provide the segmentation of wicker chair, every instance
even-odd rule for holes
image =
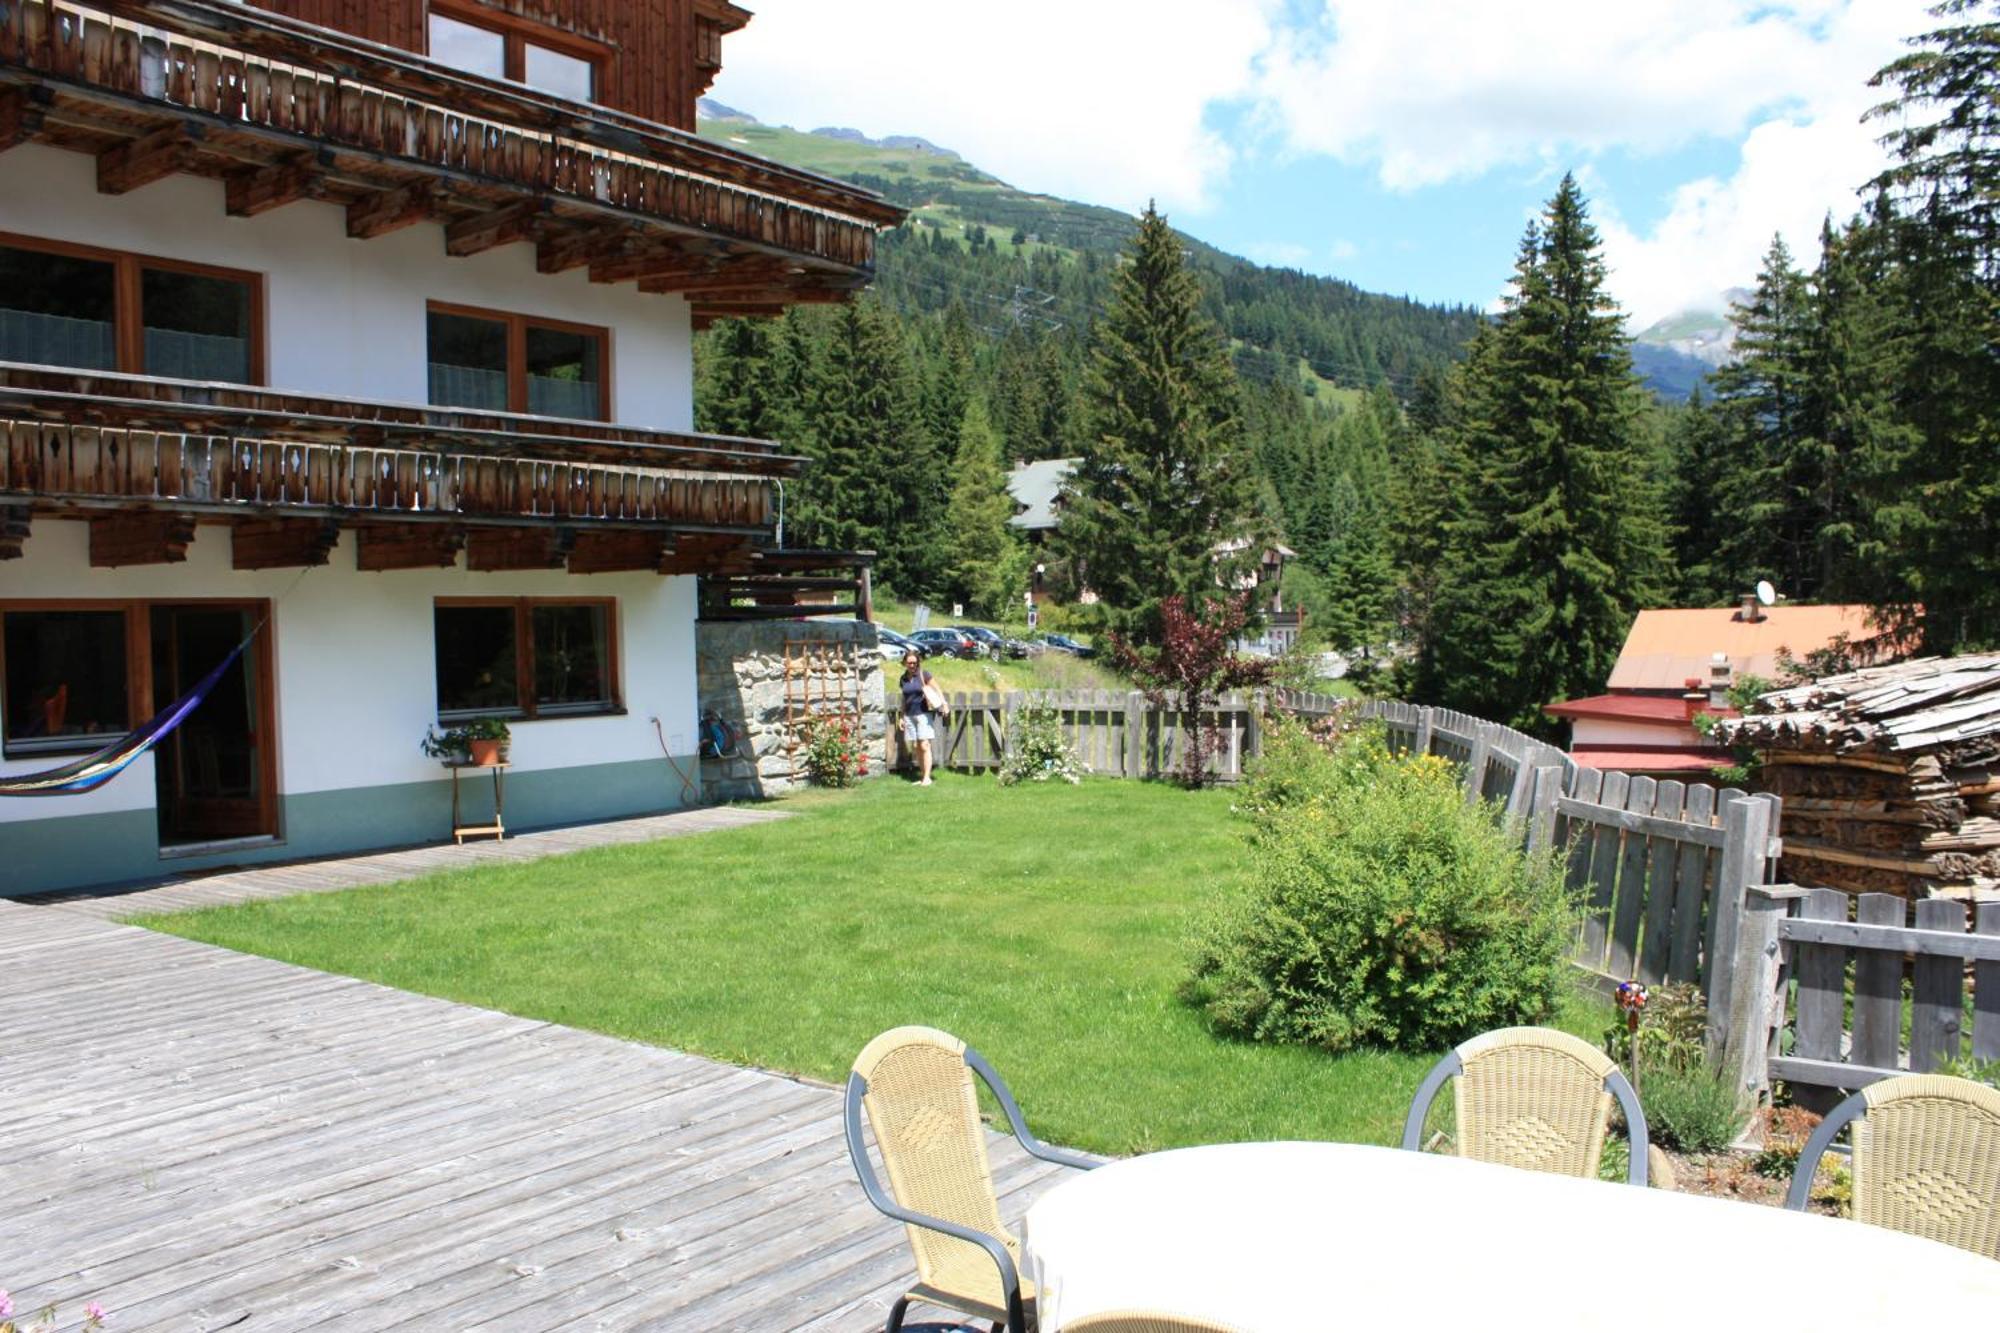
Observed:
[[[892,1307],[886,1333],[899,1330],[913,1298],[996,1321],[996,1332],[1027,1333],[1033,1326],[1034,1288],[1019,1275],[1019,1243],[1000,1218],[972,1074],[977,1073],[998,1100],[1021,1147],[1038,1158],[1079,1169],[1095,1168],[1095,1161],[1048,1147],[1033,1136],[1005,1083],[981,1055],[953,1036],[928,1027],[902,1027],[878,1035],[857,1057],[845,1089],[846,1142],[859,1180],[873,1206],[905,1224],[916,1261],[918,1280]],[[864,1109],[890,1181],[887,1193],[876,1176],[862,1132]]]
[[[1455,1081],[1459,1154],[1474,1159],[1559,1174],[1596,1178],[1614,1096],[1624,1111],[1633,1148],[1629,1156],[1628,1183],[1646,1186],[1651,1152],[1644,1115],[1633,1089],[1612,1060],[1581,1039],[1549,1028],[1519,1027],[1490,1031],[1464,1043],[1438,1061],[1419,1088],[1406,1121],[1402,1148],[1420,1151],[1423,1128],[1431,1105],[1447,1079]]]
[[[1093,1315],[1065,1323],[1063,1333],[1238,1333],[1230,1326],[1199,1318],[1149,1311],[1118,1311]]]
[[[1935,1240],[2000,1260],[2000,1091],[1967,1080],[1939,1075],[1907,1075],[1880,1081],[1846,1098],[1817,1128],[1800,1154],[1786,1206],[1797,1211],[1806,1208],[1819,1162],[1839,1131],[1852,1123],[1853,1214],[1857,1220]]]

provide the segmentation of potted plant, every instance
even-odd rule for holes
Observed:
[[[431,727],[419,744],[423,754],[443,762],[488,767],[505,761],[511,734],[505,721],[495,716],[469,720],[441,731]]]

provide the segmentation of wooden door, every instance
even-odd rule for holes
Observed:
[[[275,804],[271,793],[270,705],[267,655],[255,643],[236,660],[199,707],[158,747],[156,759],[159,829],[163,848],[275,834]],[[181,696],[215,668],[261,619],[262,608],[235,604],[184,604],[151,607],[152,672],[155,709]]]

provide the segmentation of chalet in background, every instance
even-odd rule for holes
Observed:
[[[1762,605],[1750,595],[1736,608],[1652,609],[1637,614],[1603,695],[1549,704],[1542,711],[1572,723],[1571,756],[1595,768],[1666,777],[1705,777],[1711,770],[1737,762],[1732,751],[1696,730],[1695,717],[1704,714],[1726,720],[1740,715],[1727,696],[1736,682],[1753,676],[1775,683],[1781,674],[1781,652],[1799,659],[1844,640],[1862,646],[1874,636],[1865,605]]]
[[[661,754],[694,764],[696,576],[743,578],[773,566],[783,483],[803,466],[772,442],[693,435],[691,334],[710,320],[845,299],[872,278],[876,233],[903,213],[871,193],[695,139],[695,101],[719,69],[722,38],[750,17],[722,0],[381,0],[243,5],[192,0],[27,0],[0,6],[0,779],[48,768],[139,726],[262,625],[251,647],[182,729],[106,787],[61,799],[0,801],[5,889],[24,891],[435,839],[447,826],[451,783],[416,744],[433,723],[498,714],[513,723],[509,821],[528,827],[665,809],[683,793]]]

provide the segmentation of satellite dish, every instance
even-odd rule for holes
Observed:
[[[1757,583],[1755,591],[1758,601],[1764,606],[1769,607],[1774,605],[1777,599],[1777,593],[1772,583],[1767,580],[1761,580]]]

